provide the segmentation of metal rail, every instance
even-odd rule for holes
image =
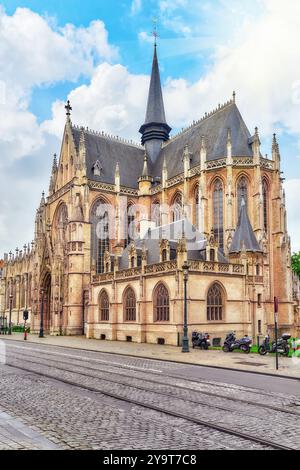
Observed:
[[[296,450],[295,448],[282,445],[276,442],[274,442],[242,432],[226,428],[226,427],[205,421],[196,417],[188,416],[180,412],[172,411],[156,405],[146,403],[140,400],[129,398],[112,392],[104,391],[98,388],[80,384],[71,380],[63,379],[45,372],[40,372],[26,367],[9,364],[6,365],[10,367],[28,372],[53,380],[78,388],[96,393],[101,393],[102,395],[148,409],[163,413],[173,417],[182,419],[195,424],[237,437],[244,440],[254,442],[263,446],[278,450]],[[55,369],[60,369],[58,366],[49,366]],[[37,364],[34,361],[27,361],[27,363]],[[83,374],[71,371],[79,376]],[[65,368],[61,370],[68,372]]]
[[[277,406],[272,405],[265,403],[260,403],[250,400],[227,396],[211,392],[199,390],[176,384],[176,388],[216,398],[235,402],[239,402],[247,405],[254,406],[296,416],[300,416],[300,411],[296,411]],[[93,376],[89,374],[72,370],[54,365],[57,369],[76,374],[122,385],[133,388],[172,397],[176,399],[181,399],[183,398],[160,391],[159,392],[134,385],[129,384],[120,380],[106,379],[102,377]],[[207,403],[200,400],[192,400],[184,397],[185,401],[209,407],[216,408],[226,411],[230,411],[239,413],[239,410],[237,410]],[[126,373],[109,371],[104,369],[78,365],[86,370],[102,372],[112,375],[120,376],[121,375],[126,377]],[[173,384],[147,378],[134,376],[133,379],[143,381],[143,383],[148,382],[157,385],[169,386],[170,388]],[[188,380],[178,376],[164,373],[163,376],[166,377],[183,380]],[[35,358],[43,359],[48,361],[56,362],[55,360],[48,357],[44,358],[35,354]],[[70,361],[59,360],[60,364],[65,364],[71,366]],[[107,367],[117,368],[122,369],[122,366],[110,365],[108,363]],[[151,371],[151,374],[161,376],[161,374]],[[40,364],[39,362],[30,360],[31,363]],[[79,362],[81,361],[75,357],[73,360]],[[197,381],[197,383],[204,383],[201,381]],[[22,359],[24,359],[24,355],[21,355]]]

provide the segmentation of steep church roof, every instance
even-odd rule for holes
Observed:
[[[144,149],[141,147],[126,141],[108,136],[104,134],[96,133],[83,129],[86,153],[86,159],[87,177],[91,180],[113,184],[115,183],[115,171],[117,163],[119,163],[120,171],[121,185],[127,187],[138,188],[138,179],[143,171],[144,153]],[[72,131],[76,148],[78,152],[82,128],[73,126]],[[101,169],[100,175],[95,175],[93,171],[96,161],[100,161]]]
[[[232,242],[229,253],[239,253],[243,251],[254,252],[260,252],[262,251],[259,245],[250,222],[247,211],[246,204],[244,200],[242,200],[239,218],[237,226]]]
[[[251,135],[234,101],[230,102],[193,125],[164,144],[155,166],[155,176],[161,173],[164,158],[165,158],[168,170],[168,178],[173,177],[183,172],[182,156],[186,145],[187,145],[192,156],[191,167],[198,166],[200,159],[201,138],[204,136],[207,152],[207,160],[209,161],[221,158],[227,156],[227,141],[228,129],[231,129],[232,149],[232,157],[253,157],[253,153],[249,140]]]

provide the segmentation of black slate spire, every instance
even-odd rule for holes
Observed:
[[[145,122],[141,127],[139,131],[142,135],[142,144],[146,146],[147,152],[153,162],[155,161],[160,151],[162,143],[168,140],[171,129],[166,121],[164,106],[159,69],[157,55],[157,47],[155,43],[150,86],[149,91]]]
[[[243,251],[252,252],[262,252],[252,228],[248,215],[245,201],[243,198],[241,206],[238,223],[230,248],[229,253],[231,254],[235,253],[239,253]]]

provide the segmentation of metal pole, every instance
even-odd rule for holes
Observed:
[[[188,335],[187,314],[187,290],[188,270],[189,266],[186,261],[183,266],[184,284],[184,325],[182,345],[182,352],[185,353],[189,353],[189,342]]]
[[[40,329],[39,338],[44,338],[44,289],[41,289],[41,312],[40,325]]]
[[[9,308],[9,325],[8,334],[11,335],[12,335],[12,324],[11,320],[12,316],[12,306],[13,296],[14,295],[10,294],[9,299],[10,299]]]
[[[278,347],[277,343],[278,339],[278,299],[276,296],[274,299],[274,310],[275,328],[275,344],[276,362],[276,370],[280,369],[279,368],[278,357]]]

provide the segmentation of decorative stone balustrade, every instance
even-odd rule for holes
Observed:
[[[168,261],[164,262],[150,265],[147,265],[145,268],[145,274],[153,274],[171,271],[173,271],[177,269],[177,261]]]

